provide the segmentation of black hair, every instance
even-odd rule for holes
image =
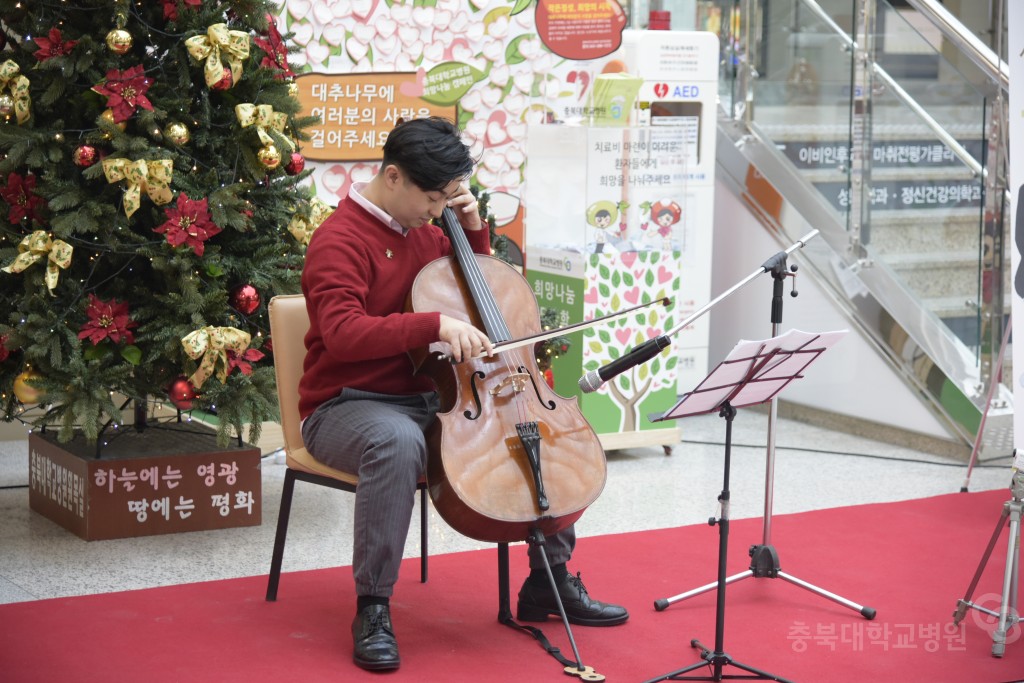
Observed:
[[[400,168],[417,187],[424,191],[439,191],[446,187],[454,180],[462,180],[471,174],[475,163],[461,137],[457,126],[451,121],[442,117],[428,117],[399,122],[389,134],[383,148],[382,169],[391,163]]]

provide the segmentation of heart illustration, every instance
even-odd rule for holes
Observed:
[[[364,43],[368,43],[377,36],[377,31],[374,26],[363,24],[359,24],[353,27],[352,32],[353,37],[360,42]]]
[[[435,10],[434,7],[421,7],[414,7],[412,14],[412,18],[414,23],[424,28],[431,27],[434,23]]]
[[[434,64],[442,62],[445,58],[445,47],[444,43],[437,41],[425,46],[423,50],[423,55],[426,60]]]
[[[452,61],[465,62],[473,57],[473,51],[466,40],[463,38],[458,38],[451,42],[450,46],[446,53],[447,58]]]
[[[460,100],[459,105],[462,110],[471,112],[475,112],[479,110],[482,103],[481,93],[479,89],[474,89],[469,92]]]
[[[411,18],[412,8],[411,4],[391,4],[391,17],[401,26],[406,26]]]
[[[331,21],[334,17],[330,7],[325,4],[318,3],[313,6],[313,16],[319,25],[324,25]]]
[[[357,62],[366,56],[368,52],[368,44],[352,39],[347,41],[345,48],[352,60]],[[307,47],[307,54],[309,54],[310,60],[318,63],[322,63],[324,59],[316,59],[313,53],[309,52],[317,45],[311,45]],[[327,50],[325,46],[325,51]]]
[[[395,50],[399,43],[397,37],[393,36],[389,37],[377,36],[374,41],[374,45],[376,49],[376,54],[381,57],[391,55]]]
[[[434,15],[433,20],[433,24],[436,30],[444,31],[450,26],[453,18],[451,11],[447,10],[437,10]]]
[[[324,27],[322,35],[323,39],[332,46],[340,46],[344,40],[346,33],[345,26],[340,22],[333,22]]]
[[[376,20],[375,24],[378,34],[379,35],[388,38],[395,34],[399,25],[394,19],[382,15]]]
[[[348,170],[348,177],[353,182],[370,182],[377,172],[378,165],[374,164],[357,164]]]
[[[634,287],[633,289],[624,293],[623,296],[628,302],[635,305],[638,302],[640,293],[639,287]]]
[[[335,165],[328,168],[323,174],[321,178],[321,182],[324,188],[329,192],[344,199],[345,195],[340,193],[341,188],[346,188],[346,194],[349,181],[349,177],[347,169],[341,165]]]
[[[592,304],[596,304],[598,300],[598,291],[596,287],[591,287],[588,291],[584,296],[585,303]]]
[[[500,102],[502,94],[502,90],[492,87],[488,87],[481,90],[481,95],[483,103],[487,108],[492,109]]]
[[[506,160],[504,155],[499,153],[491,152],[482,159],[483,166],[493,173],[499,173],[505,165]]]
[[[578,92],[577,99],[582,101],[590,82],[590,76],[588,72],[584,71],[570,71],[566,78],[566,82],[574,84],[578,84]]]
[[[465,131],[475,139],[480,139],[486,134],[487,122],[479,118],[475,118],[466,124]]]
[[[504,111],[498,110],[491,113],[487,123],[486,136],[486,143],[494,147],[507,141],[508,135],[505,129],[506,115]]]
[[[402,25],[401,22],[398,30],[398,34],[401,41],[407,47],[418,40],[420,35],[420,30],[414,26],[406,25]]]
[[[291,0],[288,4],[288,12],[296,19],[302,19],[306,17],[312,8],[312,3],[307,0]]]
[[[647,327],[647,339],[653,339],[661,334],[661,330],[651,327]]]
[[[657,275],[658,283],[662,284],[672,279],[673,275],[663,266],[659,266]]]
[[[425,76],[426,71],[423,67],[417,70],[415,81],[403,81],[400,85],[399,89],[402,94],[411,97],[417,97],[421,96],[424,90]]]
[[[668,92],[668,88],[667,84],[663,83],[657,83],[654,87],[654,91],[655,95],[659,98],[664,98]]]
[[[503,64],[492,69],[489,76],[490,83],[502,89],[507,83],[510,76],[510,70],[508,64]]]
[[[324,64],[330,55],[330,49],[328,46],[318,42],[319,43],[311,43],[306,46],[305,50],[309,63]],[[365,45],[363,53],[365,56]]]
[[[372,15],[378,4],[379,0],[352,0],[352,14],[362,22],[364,22]]]
[[[293,41],[302,46],[307,45],[312,38],[313,34],[313,28],[311,24],[303,23],[293,27],[294,36],[293,37]]]
[[[637,252],[633,251],[634,252],[620,252],[621,260],[624,265],[628,268],[631,268],[637,257]]]
[[[623,328],[615,330],[615,335],[620,344],[624,346],[627,344],[632,336],[632,328]]]

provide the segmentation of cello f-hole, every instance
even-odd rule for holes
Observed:
[[[478,370],[471,375],[470,385],[476,409],[476,415],[472,414],[470,410],[464,411],[463,415],[470,420],[475,420],[479,418],[482,413],[482,405],[478,389],[477,382],[478,379],[483,379],[487,376],[483,372]]]
[[[538,399],[546,409],[553,410],[557,407],[555,402],[552,400],[545,401],[540,394],[538,386],[535,379],[532,374],[528,372],[526,368],[520,366],[518,369],[519,372],[526,374],[529,376],[536,395]]]

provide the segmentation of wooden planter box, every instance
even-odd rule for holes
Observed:
[[[259,525],[261,521],[261,466],[260,449],[247,445],[218,448],[214,432],[200,425],[172,423],[149,427],[140,433],[130,428],[107,442],[97,459],[96,448],[79,435],[67,444],[58,443],[55,432],[33,433],[29,435],[29,496],[30,508],[88,541]]]

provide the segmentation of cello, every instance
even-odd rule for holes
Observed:
[[[453,363],[436,344],[410,353],[416,373],[431,377],[438,391],[441,409],[426,434],[428,447],[427,486],[436,510],[453,529],[475,540],[503,543],[526,540],[535,529],[549,536],[575,523],[600,494],[606,481],[606,456],[597,435],[580,411],[577,398],[558,396],[543,379],[531,345]],[[494,257],[474,253],[452,208],[444,208],[441,219],[452,246],[453,255],[428,263],[415,278],[407,308],[416,311],[437,311],[473,324],[497,344],[540,333],[540,310],[531,286],[514,267]]]

